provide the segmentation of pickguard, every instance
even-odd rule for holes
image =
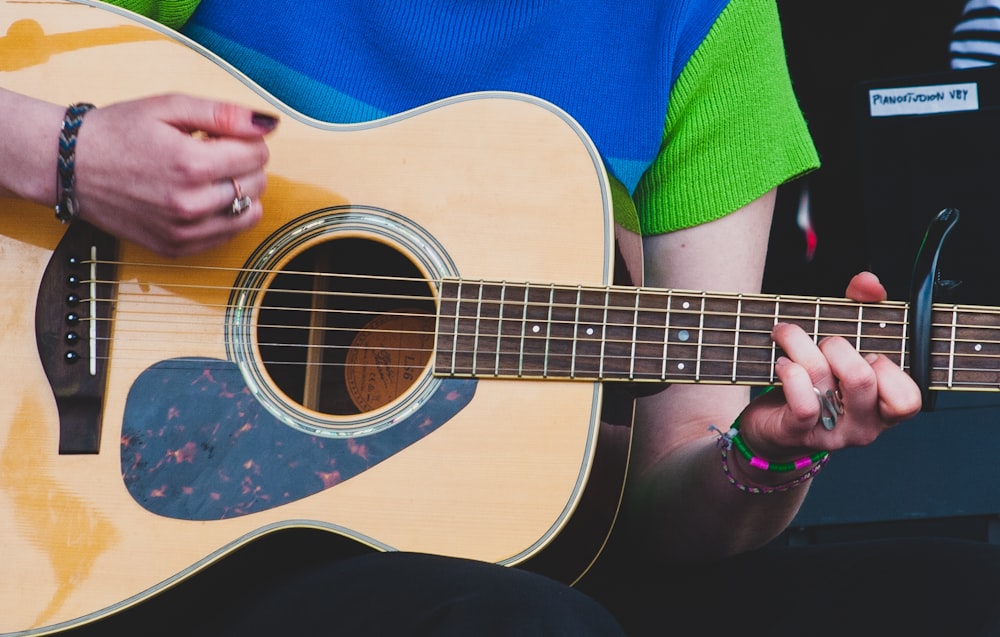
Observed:
[[[444,379],[426,402],[398,423],[369,435],[345,437],[311,435],[284,424],[258,403],[247,387],[237,365],[227,361],[204,358],[160,361],[143,372],[130,389],[125,406],[121,445],[121,466],[124,483],[135,501],[152,513],[176,519],[209,521],[242,516],[287,504],[340,484],[387,459],[444,425],[468,404],[474,396],[477,380]]]

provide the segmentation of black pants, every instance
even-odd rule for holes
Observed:
[[[642,560],[625,562],[608,555],[574,590],[531,573],[481,563],[414,554],[366,554],[345,558],[328,551],[329,536],[294,533],[262,541],[138,607],[69,633],[72,637],[117,635],[172,636],[336,635],[341,636],[491,635],[612,636],[623,634],[608,609],[633,636],[849,636],[923,636],[972,637],[1000,635],[1000,547],[979,542],[935,539],[891,540],[768,549],[709,565],[654,565]]]
[[[323,532],[287,531],[260,540],[144,603],[89,625],[69,631],[67,637],[109,637],[119,635],[150,637],[193,637],[314,636],[359,637],[363,636],[508,637],[520,636],[611,637],[625,634],[608,611],[579,591],[539,575],[492,564],[420,554],[364,552],[345,558],[335,537]]]
[[[658,635],[806,637],[919,637],[974,637],[1000,635],[1000,546],[974,541],[924,538],[884,540],[770,548],[709,565],[651,566],[631,569],[628,574],[607,561],[578,586],[611,608],[632,636]]]

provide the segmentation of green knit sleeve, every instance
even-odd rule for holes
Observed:
[[[749,203],[778,185],[818,167],[820,162],[791,85],[775,0],[732,0],[720,15],[706,37],[687,64],[671,92],[660,155],[641,180],[635,194],[643,234],[655,234],[697,225],[723,216]]]
[[[153,19],[170,28],[179,29],[186,23],[199,4],[201,0],[103,0],[106,2],[123,8]]]

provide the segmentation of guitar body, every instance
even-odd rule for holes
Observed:
[[[60,411],[35,341],[39,290],[54,284],[44,273],[66,231],[47,208],[0,198],[0,352],[5,399],[0,404],[0,634],[41,634],[84,623],[139,602],[267,533],[289,527],[326,529],[378,550],[408,550],[467,557],[509,565],[557,562],[557,576],[572,580],[594,559],[615,515],[625,459],[619,452],[603,487],[611,497],[587,516],[598,535],[582,543],[583,553],[559,544],[573,532],[602,443],[603,388],[596,383],[446,377],[435,373],[433,356],[409,363],[408,377],[379,383],[380,363],[363,356],[373,342],[387,357],[414,344],[385,335],[407,334],[410,314],[376,309],[340,347],[361,372],[333,381],[311,375],[287,381],[265,361],[279,332],[261,330],[284,280],[272,273],[311,265],[364,274],[370,264],[378,277],[424,278],[419,307],[436,308],[439,277],[595,285],[612,283],[614,232],[605,173],[595,150],[578,127],[550,105],[519,94],[464,95],[368,125],[332,126],[310,120],[277,103],[225,64],[157,26],[117,11],[69,2],[27,3],[0,1],[0,86],[61,103],[87,100],[98,105],[172,90],[232,101],[282,116],[270,143],[271,157],[263,223],[219,249],[182,261],[162,259],[130,244],[119,245],[109,347],[95,452],[61,453]]]

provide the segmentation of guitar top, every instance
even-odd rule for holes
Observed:
[[[599,550],[614,517],[625,471],[620,450],[601,489],[610,494],[594,512],[604,519],[578,549],[557,547],[570,536],[600,455],[603,385],[591,378],[554,383],[533,372],[528,379],[482,365],[471,371],[437,369],[446,332],[452,356],[474,341],[479,359],[506,362],[517,353],[499,349],[500,335],[521,334],[520,344],[535,342],[540,321],[531,311],[556,286],[609,286],[614,275],[614,229],[605,169],[585,133],[560,110],[529,96],[497,92],[459,96],[378,122],[347,126],[315,122],[280,104],[216,57],[158,25],[111,7],[72,2],[0,2],[0,85],[63,105],[83,99],[100,105],[174,90],[237,103],[280,115],[281,123],[269,140],[271,157],[263,223],[222,247],[186,260],[166,260],[79,223],[62,226],[47,208],[0,198],[0,264],[7,282],[0,292],[5,400],[0,406],[0,543],[5,558],[0,586],[0,634],[44,634],[112,614],[182,580],[263,534],[290,527],[325,529],[377,550],[411,550],[475,558],[510,565],[550,564],[568,581],[583,572]],[[465,295],[481,280],[500,282],[525,298],[468,334],[454,331],[475,318]],[[451,331],[441,313],[454,312]]]
[[[282,123],[267,140],[271,151],[263,222],[224,246],[181,261],[164,259],[79,222],[63,226],[46,207],[0,198],[0,350],[6,400],[0,402],[0,635],[42,635],[98,619],[149,598],[266,534],[290,528],[322,529],[365,549],[415,551],[465,557],[537,570],[572,583],[598,556],[615,520],[625,479],[634,382],[774,383],[778,352],[769,334],[776,321],[796,322],[815,338],[843,335],[861,352],[880,352],[909,369],[915,357],[929,389],[1000,391],[1000,313],[988,307],[917,307],[928,342],[912,353],[907,338],[914,320],[908,304],[630,288],[623,271],[637,272],[638,239],[614,226],[606,170],[585,132],[560,109],[530,96],[508,93],[463,94],[370,124],[332,125],[309,119],[278,102],[208,51],[149,21],[92,0],[34,3],[0,0],[0,86],[61,104],[85,100],[100,105],[167,92],[185,92],[279,114]]]

